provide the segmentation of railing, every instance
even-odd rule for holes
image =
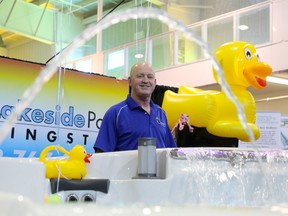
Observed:
[[[129,69],[132,65],[138,61],[149,61],[153,66],[155,71],[172,67],[178,65],[199,61],[205,57],[200,47],[194,42],[186,39],[182,34],[175,31],[165,33],[127,44],[107,50],[101,52],[94,55],[87,56],[67,63],[66,67],[75,69],[81,71],[102,74],[115,77],[120,79],[127,78]],[[250,42],[256,46],[270,42],[270,17],[272,16],[270,10],[271,2],[265,2],[215,17],[187,26],[190,29],[199,35],[203,41],[207,41],[210,46],[212,53],[222,44],[229,42],[238,40]]]

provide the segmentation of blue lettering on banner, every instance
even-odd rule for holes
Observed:
[[[51,144],[56,145],[61,143],[65,143],[70,145],[75,144],[82,144],[86,146],[86,150],[91,153],[94,153],[93,145],[94,143],[101,125],[102,119],[94,111],[88,110],[85,114],[76,112],[74,106],[69,106],[67,111],[66,109],[62,111],[60,106],[57,105],[54,110],[49,109],[45,110],[38,108],[34,108],[28,107],[23,110],[16,123],[11,129],[0,149],[0,156],[23,157],[38,157],[44,147]],[[13,111],[14,107],[8,104],[0,106],[0,124],[6,120]]]
[[[87,118],[81,114],[77,114],[75,115],[73,106],[69,106],[69,111],[61,113],[60,111],[60,107],[56,105],[56,111],[48,110],[45,112],[42,110],[37,108],[35,109],[29,108],[25,108],[19,117],[18,122],[34,123],[38,124],[43,123],[49,125],[61,125],[67,127],[73,127],[82,128],[86,125],[89,129],[94,122],[96,128],[99,130],[102,119],[96,119],[96,113],[92,111],[88,111]],[[11,112],[13,111],[14,106],[9,105],[5,105],[1,107],[0,118],[6,120]]]

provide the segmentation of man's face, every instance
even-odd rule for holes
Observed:
[[[140,97],[143,96],[151,96],[155,88],[156,84],[155,74],[153,70],[147,65],[139,65],[139,66],[135,68],[135,69],[131,74],[129,80],[129,84],[131,87],[132,93],[133,93]]]

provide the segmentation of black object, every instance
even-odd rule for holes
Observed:
[[[76,179],[70,179],[72,180],[64,179],[52,178],[50,179],[51,193],[53,194],[60,191],[79,190],[90,190],[99,191],[107,194],[109,190],[110,180],[108,179],[84,179],[80,180]]]
[[[190,133],[188,127],[183,129],[182,131],[178,132],[177,141],[176,139],[177,147],[229,147],[238,147],[238,142],[240,141],[236,138],[230,137],[232,138],[226,137],[220,137],[209,133],[205,127],[196,127],[192,125],[191,125],[194,129],[192,133]]]
[[[163,102],[164,95],[167,90],[169,90],[176,93],[178,92],[178,88],[174,87],[160,85],[156,85],[156,86],[151,96],[151,99],[153,102],[161,107]]]

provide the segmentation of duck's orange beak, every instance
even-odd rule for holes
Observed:
[[[243,72],[244,76],[251,86],[252,86],[257,89],[262,89],[266,87],[266,77],[272,73],[272,69],[269,65],[262,62],[254,62],[254,63],[246,67]]]
[[[90,162],[89,158],[93,155],[91,154],[86,154],[85,159],[84,157],[84,161],[87,163],[91,163]]]

